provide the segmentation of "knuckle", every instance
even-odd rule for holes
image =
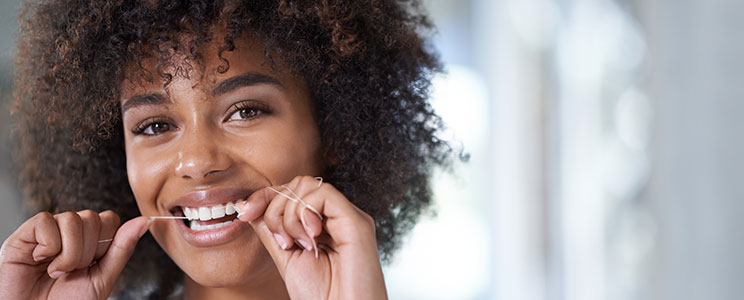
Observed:
[[[303,176],[295,176],[289,183],[289,185],[295,186],[299,184],[301,181]]]
[[[119,226],[120,222],[120,218],[117,214],[110,210],[106,210],[106,211],[100,213],[99,216],[102,220],[109,220],[117,227]]]
[[[44,228],[46,228],[56,223],[54,215],[48,212],[40,212],[34,216],[25,223],[27,223],[34,226],[41,226]]]
[[[363,212],[360,212],[362,221],[363,221],[363,226],[372,230],[372,232],[375,232],[376,230],[376,226],[374,218],[370,215],[365,212],[361,211]]]
[[[323,192],[326,193],[330,193],[338,190],[332,184],[325,182],[323,182],[320,187],[319,189]]]
[[[100,227],[101,225],[101,220],[98,214],[92,211],[85,211],[85,212],[81,214],[81,219],[85,221],[83,222],[87,224],[85,225],[91,225],[96,227]]]
[[[76,213],[67,211],[69,212],[63,212],[56,215],[55,218],[60,222],[65,223],[80,224],[81,222],[80,216]]]
[[[89,209],[87,209],[79,212],[77,213],[82,217],[90,217],[97,216],[97,213]]]
[[[45,211],[44,212],[40,212],[35,215],[34,218],[40,221],[53,221],[55,216],[50,213]]]
[[[373,225],[375,224],[374,218],[370,215],[364,212],[362,212],[363,219],[364,218],[367,222],[368,224]]]
[[[313,177],[304,175],[305,176],[300,176],[300,183],[303,184],[308,184],[317,183],[317,179],[316,181]]]

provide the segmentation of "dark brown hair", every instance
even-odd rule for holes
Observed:
[[[380,253],[386,260],[396,247],[402,234],[407,232],[431,203],[428,178],[433,165],[447,166],[451,152],[449,145],[435,137],[442,124],[427,102],[431,76],[440,69],[440,64],[420,34],[432,27],[416,1],[370,0],[268,1],[213,1],[127,0],[93,1],[44,0],[26,4],[21,19],[16,66],[15,109],[19,181],[31,211],[114,210],[126,220],[139,214],[127,180],[118,86],[125,78],[124,66],[141,63],[144,58],[153,57],[166,62],[173,53],[185,54],[196,62],[200,60],[199,45],[212,42],[220,43],[222,52],[234,50],[233,41],[246,33],[253,34],[265,42],[267,58],[277,54],[296,73],[304,77],[310,89],[317,116],[325,156],[336,162],[327,166],[325,177],[354,203],[375,219]],[[158,298],[171,291],[180,277],[179,271],[150,237],[145,237],[123,276],[125,286],[152,281],[151,296]],[[218,41],[212,34],[214,26],[226,27],[228,35]],[[131,279],[134,272],[139,272],[140,281]],[[188,37],[189,43],[178,42],[183,35]]]

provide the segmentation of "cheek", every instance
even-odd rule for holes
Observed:
[[[165,180],[165,176],[169,162],[165,161],[161,155],[147,155],[138,151],[136,146],[131,147],[127,146],[126,150],[127,158],[127,173],[129,182],[141,213],[144,215],[155,215],[157,210],[155,199]]]
[[[251,163],[255,169],[260,171],[270,181],[272,185],[278,185],[287,183],[292,180],[295,176],[306,175],[313,175],[317,176],[321,175],[322,169],[322,161],[319,157],[320,147],[320,143],[317,130],[309,129],[285,129],[281,134],[277,133],[265,136],[261,139],[265,142],[254,144],[256,146],[244,148],[243,154]]]

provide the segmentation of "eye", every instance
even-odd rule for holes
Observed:
[[[167,132],[173,129],[171,124],[163,120],[153,119],[149,119],[142,122],[131,131],[136,135],[154,136],[162,134]]]
[[[240,109],[234,112],[228,119],[228,121],[243,120],[255,118],[257,116],[262,112],[258,110],[253,108],[246,108],[244,109]]]
[[[225,121],[246,121],[251,120],[257,118],[263,114],[270,112],[269,108],[264,104],[253,101],[244,101],[234,104],[229,111],[232,112],[229,116]]]

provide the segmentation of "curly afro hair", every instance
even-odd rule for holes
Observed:
[[[375,219],[380,254],[387,261],[403,235],[430,206],[431,196],[428,179],[433,166],[448,166],[452,152],[451,146],[436,137],[443,124],[427,102],[431,77],[442,68],[423,36],[432,28],[418,1],[371,0],[334,0],[312,1],[269,0],[233,1],[133,0],[86,1],[72,0],[42,0],[26,4],[22,14],[16,65],[15,102],[18,178],[31,212],[48,211],[53,213],[86,209],[101,210],[112,209],[126,219],[139,215],[126,175],[123,132],[119,99],[119,83],[126,79],[125,65],[139,65],[147,57],[166,62],[173,53],[181,53],[199,61],[198,45],[219,42],[221,52],[234,50],[234,40],[249,32],[265,42],[267,60],[276,55],[307,82],[315,109],[325,157],[332,157],[334,162],[326,168],[325,178],[331,182],[355,204]],[[130,286],[150,282],[150,297],[160,298],[177,286],[180,272],[149,236],[141,242],[119,284]],[[218,40],[212,33],[215,26],[227,28],[227,35]],[[178,41],[184,35],[190,37],[187,44]]]

